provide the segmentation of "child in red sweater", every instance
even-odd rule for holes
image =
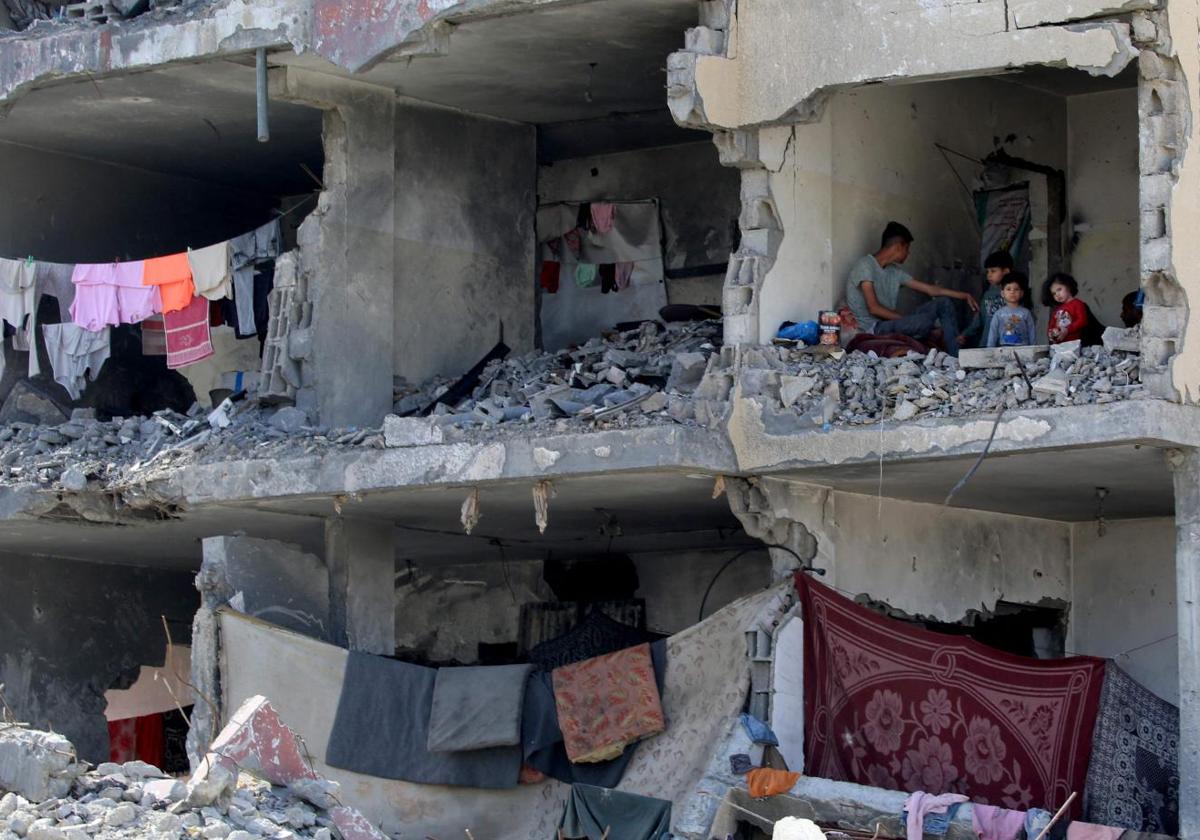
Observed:
[[[1048,338],[1051,343],[1061,343],[1082,339],[1088,326],[1088,307],[1078,299],[1078,284],[1070,274],[1056,273],[1047,280],[1043,290],[1043,304],[1053,307],[1048,324]]]

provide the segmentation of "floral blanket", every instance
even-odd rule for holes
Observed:
[[[795,582],[802,602],[804,626],[805,756],[806,774],[889,789],[964,794],[981,803],[1022,810],[1035,806],[1054,810],[1074,791],[1084,790],[1105,666],[1104,660],[1086,657],[1041,661],[1007,654],[968,639],[938,634],[883,617],[798,574]]]

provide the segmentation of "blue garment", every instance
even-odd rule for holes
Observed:
[[[945,813],[926,813],[922,823],[922,830],[925,835],[938,836],[943,836],[947,833],[950,824],[963,803],[956,803],[949,806]],[[907,810],[903,810],[901,816],[902,823],[907,823],[908,814]]]
[[[819,341],[819,327],[816,321],[812,320],[800,323],[794,323],[783,326],[777,331],[777,337],[786,340],[801,341],[808,345],[816,345]]]
[[[741,713],[740,720],[747,733],[754,743],[775,746],[780,745],[777,737],[768,725],[748,713]]]

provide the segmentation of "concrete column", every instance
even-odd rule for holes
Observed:
[[[340,646],[371,653],[392,655],[395,649],[394,534],[392,523],[376,520],[335,517],[326,520],[325,536],[326,558],[329,574],[331,640]]]
[[[391,410],[394,355],[395,245],[395,96],[392,89],[289,67],[273,76],[273,96],[324,109],[325,164],[318,208],[299,228],[299,268],[312,309],[311,345],[304,348],[301,385],[296,395],[296,405],[316,415],[322,424],[333,426],[378,426]]]
[[[1200,836],[1200,449],[1172,451],[1168,458],[1174,474],[1176,525],[1177,531],[1176,554],[1178,629],[1180,733],[1179,748],[1179,796],[1180,818],[1179,837],[1183,840],[1197,840]]]

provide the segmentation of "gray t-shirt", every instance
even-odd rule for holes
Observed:
[[[900,288],[914,279],[895,264],[882,268],[873,255],[866,255],[854,263],[848,276],[846,287],[846,302],[858,321],[860,329],[866,332],[873,332],[879,320],[869,313],[860,285],[864,281],[872,282],[877,300],[882,305],[890,309],[896,309]]]

